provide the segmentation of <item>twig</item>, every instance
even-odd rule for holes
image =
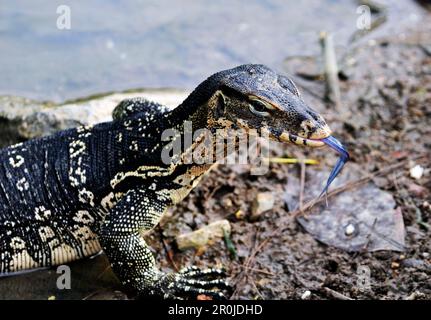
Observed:
[[[338,188],[328,193],[327,198],[331,197],[341,193],[347,190],[350,190],[358,187],[368,182],[375,177],[391,173],[393,171],[406,165],[411,161],[427,158],[428,154],[421,154],[387,166],[373,173],[370,173],[358,179],[358,180],[349,182]],[[249,257],[244,261],[243,268],[246,270],[251,268],[255,258],[259,253],[270,241],[272,239],[284,230],[285,225],[280,223],[279,227],[273,230],[263,241],[258,244],[255,244],[254,248],[251,252]],[[291,212],[289,221],[295,218],[311,208],[316,204],[321,202],[326,199],[318,198],[310,201],[305,204],[302,210],[299,209]],[[236,289],[231,298],[234,298],[238,290],[238,286],[247,276],[243,270],[237,277],[239,278],[236,282]],[[343,297],[348,299],[352,299],[340,294],[339,298]]]
[[[269,241],[272,237],[273,233],[275,235],[279,229],[278,227],[277,229],[273,231],[269,237],[268,237],[257,246],[257,248],[255,244],[255,248],[252,251],[250,255],[245,261],[242,266],[244,270],[238,274],[240,275],[236,276],[239,278],[236,282],[236,288],[231,298],[234,298],[237,293],[238,289],[238,284],[239,284],[248,276],[245,272],[246,270],[251,269],[251,264],[253,263],[256,256],[263,248]]]
[[[371,240],[371,236],[374,231],[375,231],[375,227],[377,223],[378,219],[377,217],[376,217],[370,229],[370,231],[366,238],[366,241],[362,249],[364,251],[366,251],[369,245]]]
[[[315,165],[319,164],[319,161],[314,159],[309,159],[289,158],[271,157],[273,158],[264,158],[264,161],[272,163],[291,164],[298,164],[296,163],[304,164]]]
[[[263,296],[257,287],[255,282],[253,281],[250,282],[254,285],[253,286],[257,293],[263,301],[264,300],[265,300],[264,296]]]
[[[299,203],[299,209],[302,210],[303,208],[304,189],[305,187],[305,172],[306,168],[304,163],[302,161],[301,165],[300,178],[300,186]]]
[[[250,262],[250,257],[251,257],[258,242],[257,236],[258,237],[259,228],[257,225],[256,230],[256,234],[253,245],[251,251],[250,255],[244,262],[242,266],[243,270],[239,272],[236,276],[236,278],[238,278],[235,282],[235,289],[230,298],[233,299],[235,298],[237,294],[239,289],[239,285],[247,276],[248,275],[244,272],[248,269],[248,265]]]
[[[361,224],[365,226],[366,228],[370,230],[369,236],[371,236],[371,234],[373,234],[384,240],[388,242],[394,246],[399,248],[403,252],[406,248],[403,244],[391,238],[390,238],[374,229],[377,222],[377,217],[371,227],[366,224],[362,222]],[[368,236],[367,239],[368,240],[369,240]]]
[[[335,299],[344,300],[355,300],[351,298],[334,290],[327,287],[323,287],[324,291],[328,294],[335,298]]]
[[[341,113],[341,97],[339,84],[338,73],[338,67],[335,52],[332,35],[326,32],[320,32],[320,43],[322,48],[322,52],[324,61],[324,69],[326,85],[326,98],[334,104],[337,111]]]
[[[172,257],[172,255],[168,248],[162,232],[162,230],[160,227],[158,228],[159,232],[160,239],[163,245],[164,250],[167,256],[170,263],[174,269],[174,270],[178,272],[179,270],[178,266],[177,266]]]
[[[341,193],[347,190],[350,190],[358,187],[368,182],[375,177],[391,173],[393,171],[406,165],[413,160],[418,160],[429,156],[426,154],[422,154],[387,166],[373,173],[370,173],[358,179],[358,180],[349,182],[338,188],[328,193],[327,198],[331,197]],[[259,253],[270,241],[272,239],[284,230],[285,226],[284,224],[280,224],[277,228],[272,231],[263,241],[255,245],[249,256],[244,262],[243,267],[245,270],[250,269],[255,258]],[[323,198],[318,198],[310,201],[305,204],[302,210],[299,209],[291,212],[289,221],[295,218],[311,208],[316,204],[326,200]],[[247,274],[243,271],[238,274],[239,279],[235,282],[237,287],[232,296],[233,298],[238,290],[238,284],[242,282]]]

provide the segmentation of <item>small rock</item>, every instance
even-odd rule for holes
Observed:
[[[354,225],[352,224],[348,224],[345,229],[345,235],[348,236],[349,236],[353,235],[356,229]]]
[[[39,111],[44,110],[50,107],[54,103],[48,102],[41,102],[21,97],[7,95],[5,96],[0,96],[0,117],[9,120],[17,120],[21,119],[26,116]]]
[[[424,172],[424,168],[418,164],[410,169],[410,176],[415,179],[418,180],[422,177]]]
[[[307,300],[311,295],[311,291],[308,290],[306,291],[301,295],[301,299],[303,300]]]
[[[270,192],[261,192],[263,193],[258,193],[253,203],[252,207],[252,211],[251,220],[254,221],[258,219],[262,213],[272,209],[274,205],[275,200],[274,199],[274,195]]]
[[[426,259],[429,258],[430,254],[427,252],[423,252],[422,255],[422,257]]]
[[[221,200],[223,206],[227,208],[232,207],[233,204],[231,199],[229,198],[223,198],[222,201]]]
[[[394,261],[394,262],[391,263],[391,268],[394,269],[398,269],[400,265],[399,263]]]
[[[228,220],[219,220],[192,232],[184,234],[179,235],[176,239],[177,245],[180,250],[185,250],[191,248],[197,248],[205,246],[209,241],[218,238],[222,238],[225,230],[229,235],[232,229]]]
[[[52,102],[41,102],[19,97],[7,96],[0,96],[0,119],[6,120],[5,124],[0,130],[0,144],[14,143],[23,139],[30,139],[51,134],[58,131],[83,125],[93,125],[97,123],[112,120],[111,113],[115,106],[122,100],[137,97],[142,97],[152,101],[156,101],[170,108],[177,106],[187,97],[188,92],[183,90],[169,89],[143,89],[138,91],[107,94],[94,97],[83,98],[69,103],[58,105]],[[5,134],[8,138],[10,136],[14,139],[5,139]]]
[[[240,220],[244,218],[245,216],[244,210],[243,212],[240,208],[239,210],[236,211],[235,214],[236,219]]]

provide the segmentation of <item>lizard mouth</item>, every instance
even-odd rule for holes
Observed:
[[[315,139],[304,138],[291,133],[285,132],[284,132],[279,136],[279,140],[283,142],[289,142],[298,145],[302,146],[315,147],[321,147],[325,146],[325,144],[321,139],[323,139],[327,137],[325,136],[320,139]]]
[[[306,138],[289,132],[288,131],[284,131],[279,135],[278,139],[283,142],[289,142],[297,145],[311,147],[321,147],[325,146],[324,138],[325,139],[331,136],[331,129],[325,124],[324,126],[320,127],[313,132],[310,136]]]

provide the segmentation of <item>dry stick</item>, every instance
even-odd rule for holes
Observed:
[[[251,281],[252,284],[257,293],[263,301],[264,300],[265,300],[264,296],[263,296],[257,287],[255,281]]]
[[[327,287],[323,287],[323,288],[327,294],[329,294],[336,299],[343,300],[355,300],[351,298],[334,290]]]
[[[303,200],[304,196],[305,180],[305,169],[306,171],[305,163],[303,162],[301,162],[300,181],[300,187],[299,202],[299,206],[300,210],[303,210]]]
[[[359,179],[358,180],[349,182],[340,187],[339,187],[328,193],[327,198],[334,196],[347,190],[353,189],[362,185],[368,182],[373,178],[381,175],[388,174],[394,170],[404,166],[410,161],[422,159],[427,157],[429,155],[422,154],[388,166],[373,173],[370,173]],[[250,255],[246,260],[243,265],[245,270],[252,267],[251,266],[254,259],[261,250],[268,244],[270,240],[284,229],[284,225],[282,224],[272,232],[252,251]],[[318,198],[310,201],[306,203],[302,210],[299,209],[292,212],[291,213],[290,217],[295,218],[314,206],[316,204],[322,202],[325,198]],[[243,276],[235,282],[238,284],[244,279],[245,275],[244,270],[239,274]],[[234,293],[232,296],[236,295],[237,289]]]
[[[255,257],[260,251],[269,241],[272,238],[273,234],[274,236],[279,229],[278,227],[277,229],[273,231],[269,237],[268,237],[262,242],[252,251],[250,255],[243,264],[243,268],[244,270],[239,273],[239,280],[236,281],[236,288],[232,296],[233,297],[237,294],[238,288],[238,284],[242,282],[247,276],[247,275],[245,271],[252,268],[250,265],[254,260]]]
[[[376,230],[374,230],[376,224],[377,224],[378,219],[377,216],[374,220],[374,221],[370,229],[370,231],[366,238],[366,241],[362,249],[364,252],[368,247],[370,243],[371,239],[371,237],[372,233]]]
[[[375,219],[372,226],[371,227],[364,223],[361,224],[370,231],[369,237],[367,237],[368,242],[372,234],[399,248],[402,251],[406,249],[405,245],[387,236],[376,230],[375,231],[375,226],[377,222],[378,219],[376,217]]]
[[[338,76],[338,67],[335,52],[332,35],[326,32],[320,32],[320,44],[322,48],[322,52],[324,61],[324,70],[326,86],[326,96],[335,106],[335,110],[341,113],[341,97]]]
[[[247,274],[244,272],[248,269],[252,267],[249,267],[249,264],[251,261],[248,257],[244,262],[242,266],[243,270],[238,273],[237,278],[239,278],[239,279],[235,281],[235,289],[232,295],[231,294],[231,299],[237,295],[238,291],[238,284],[242,282],[245,278],[246,280]],[[255,248],[258,242],[257,235],[259,231],[259,227],[256,227],[256,237],[253,246]],[[256,250],[254,249],[251,251],[251,252],[250,256],[254,254],[252,253]]]
[[[165,252],[169,262],[176,272],[180,271],[179,270],[179,269],[172,257],[165,241],[163,233],[161,228],[159,226],[158,230],[159,232],[159,236],[163,246]]]
[[[315,165],[319,164],[319,161],[314,159],[300,158],[288,158],[276,157],[272,157],[270,158],[264,158],[264,161],[270,163],[292,164],[304,164]]]

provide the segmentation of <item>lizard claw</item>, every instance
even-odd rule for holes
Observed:
[[[184,268],[177,273],[173,273],[165,274],[160,278],[151,291],[151,294],[161,296],[167,299],[182,299],[185,297],[195,298],[199,295],[205,295],[210,297],[215,300],[224,300],[226,297],[221,290],[228,290],[231,288],[227,280],[218,278],[219,277],[225,277],[226,273],[224,269],[213,268],[201,269],[193,266]]]

